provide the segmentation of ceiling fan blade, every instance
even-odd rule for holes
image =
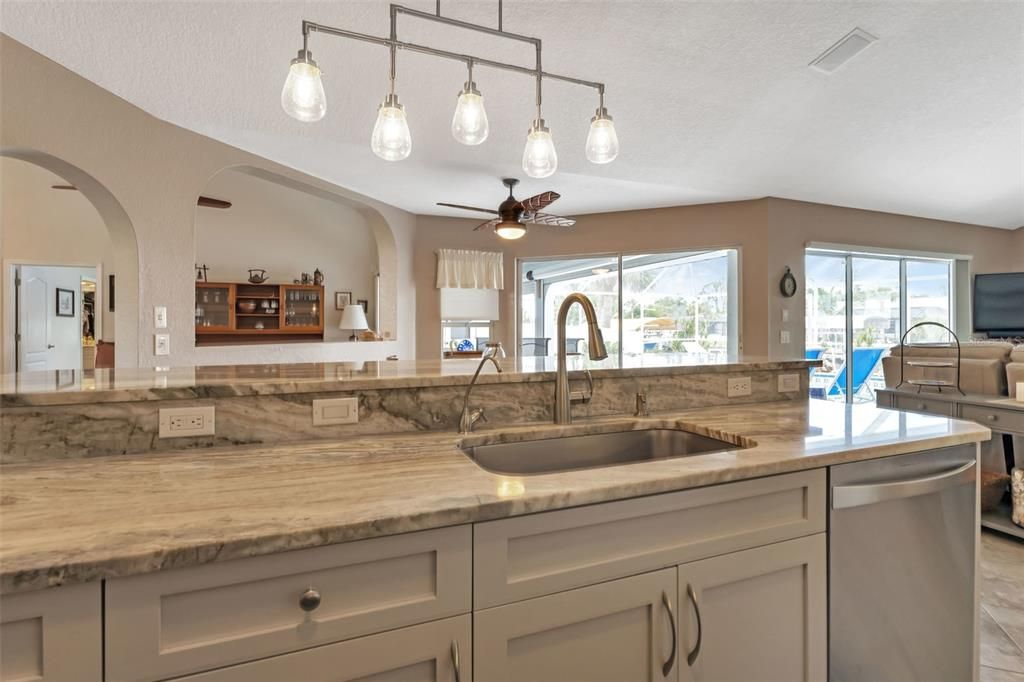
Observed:
[[[477,231],[483,228],[488,227],[492,227],[496,225],[500,222],[500,218],[495,218],[480,224],[473,229],[473,231]]]
[[[541,210],[552,203],[560,197],[560,194],[552,191],[547,191],[520,201],[519,204],[527,213],[534,213]]]
[[[544,213],[533,213],[528,216],[523,218],[523,222],[559,227],[573,227],[577,221],[573,218]]]
[[[455,204],[450,203],[438,202],[437,205],[440,206],[455,208],[466,210],[489,213],[490,214],[498,215],[498,211],[491,209]]]

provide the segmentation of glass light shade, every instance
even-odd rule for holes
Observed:
[[[515,222],[500,222],[495,226],[494,231],[498,237],[509,240],[515,240],[524,236],[528,229],[522,224]]]
[[[467,88],[459,95],[451,126],[453,137],[462,144],[471,146],[480,144],[486,140],[489,132],[489,126],[482,96],[471,88],[471,84],[467,83]]]
[[[586,156],[589,161],[596,164],[605,164],[611,162],[617,157],[619,150],[619,144],[613,121],[609,118],[599,116],[592,119],[585,150]]]
[[[523,155],[522,166],[525,173],[529,176],[535,178],[544,178],[553,174],[557,168],[557,155],[550,131],[544,127],[542,121],[533,126],[528,135]]]
[[[326,100],[321,78],[321,72],[317,65],[307,56],[300,52],[300,57],[292,61],[287,78],[281,93],[281,101],[284,111],[297,120],[305,122],[314,122],[322,119],[326,112]]]
[[[412,141],[404,110],[394,95],[389,95],[380,106],[371,139],[371,148],[376,155],[385,160],[392,161],[403,160],[411,154]]]

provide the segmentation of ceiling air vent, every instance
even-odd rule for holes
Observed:
[[[821,72],[832,74],[878,39],[860,28],[855,28],[828,49],[809,64],[810,67]]]

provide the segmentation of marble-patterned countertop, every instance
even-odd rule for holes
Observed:
[[[567,426],[531,425],[468,436],[474,442],[668,426],[686,429],[748,447],[703,455],[579,471],[521,477],[494,475],[479,468],[457,448],[462,438],[451,432],[359,437],[343,441],[98,458],[0,466],[0,592],[11,592],[141,573],[645,495],[989,439],[990,430],[971,422],[857,405],[812,400],[703,408],[644,418],[603,418]]]
[[[0,406],[8,407],[224,397],[462,385],[468,384],[480,359],[453,359],[426,361],[382,361],[209,366],[169,368],[131,368],[27,372],[0,376]],[[721,357],[653,353],[625,358],[621,365],[613,358],[594,363],[582,355],[569,358],[569,370],[590,368],[596,378],[764,370],[804,369],[821,365],[821,361],[801,359],[783,360],[749,356]],[[500,375],[489,367],[480,377],[479,384],[554,380],[555,358],[535,357],[509,357],[501,361],[504,370]]]

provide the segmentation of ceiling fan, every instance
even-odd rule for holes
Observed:
[[[535,224],[567,228],[575,225],[576,219],[540,212],[546,207],[559,198],[560,194],[550,190],[520,201],[513,196],[513,188],[520,182],[514,178],[503,178],[502,183],[509,188],[509,196],[499,206],[497,210],[440,202],[436,205],[492,214],[497,216],[475,227],[474,231],[490,226],[499,237],[510,240],[519,239],[527,233],[527,224]]]

